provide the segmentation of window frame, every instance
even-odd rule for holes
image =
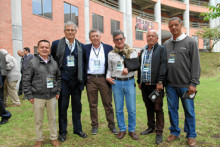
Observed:
[[[110,23],[111,23],[111,34],[113,34],[116,30],[120,30],[120,21],[114,20],[114,19],[111,19],[111,22]],[[113,24],[115,28],[115,30],[113,30],[112,23],[115,23]],[[117,28],[117,25],[118,25],[118,28]],[[117,24],[118,23],[118,24]]]
[[[51,0],[51,17],[45,16],[44,13],[44,2],[43,4],[44,0],[38,0],[41,1],[41,7],[40,5],[41,9],[41,14],[43,15],[37,14],[36,15],[33,11],[33,1],[35,0],[32,0],[32,14],[35,15],[45,18],[50,19],[52,20],[53,18],[53,0]]]
[[[69,14],[70,14],[70,20],[68,20],[68,21],[71,21],[75,23],[77,27],[79,26],[79,7],[76,6],[64,1],[63,3],[66,4],[70,6],[70,10],[69,10],[70,11]],[[77,11],[78,11],[78,18],[77,18],[77,21],[75,22],[74,20],[72,20],[72,6],[74,7],[77,8]],[[64,13],[64,23],[67,22],[67,21],[65,21],[65,13]],[[65,12],[65,9],[64,9]],[[76,23],[77,22],[77,23]]]
[[[104,17],[101,15],[94,13],[92,13],[92,26],[93,29],[97,29],[102,33],[104,33]],[[102,19],[102,25],[100,30],[100,25],[98,25],[98,23],[100,20],[101,17]],[[94,22],[95,23],[93,19],[94,17],[93,16],[96,16],[96,22],[97,26],[94,26]]]

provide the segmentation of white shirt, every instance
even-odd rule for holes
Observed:
[[[75,38],[72,44],[70,44],[68,39],[66,37],[65,39],[66,43],[68,46],[72,54],[73,50],[74,52],[75,46]]]
[[[105,74],[105,58],[104,49],[102,44],[100,44],[100,45],[97,49],[92,45],[90,53],[89,61],[88,72],[86,73],[91,74]],[[100,68],[98,69],[95,68],[95,66],[94,62],[96,61],[99,60],[100,62]]]
[[[180,34],[179,38],[178,36],[175,41],[177,42],[183,40],[187,35],[184,33],[183,32],[181,36]],[[172,42],[174,40],[172,35],[171,40]]]

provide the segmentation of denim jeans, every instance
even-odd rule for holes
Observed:
[[[119,129],[121,130],[119,131],[126,131],[126,127],[124,115],[124,96],[125,98],[128,115],[128,130],[129,132],[133,132],[135,131],[136,123],[136,96],[135,81],[136,80],[132,79],[127,81],[121,81],[117,80],[113,81],[116,83],[113,85],[112,84],[112,88],[114,99],[116,111],[116,115]]]
[[[195,138],[197,135],[195,131],[196,124],[195,115],[194,104],[194,100],[190,99],[182,99],[182,95],[189,89],[187,88],[174,87],[172,86],[167,86],[166,89],[167,99],[168,105],[168,109],[170,120],[171,127],[169,128],[172,134],[176,136],[179,136],[181,130],[179,127],[179,118],[178,114],[179,104],[179,98],[181,98],[181,100],[185,115],[184,130],[187,134],[186,138]]]

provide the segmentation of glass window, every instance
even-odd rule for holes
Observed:
[[[113,34],[116,30],[120,30],[120,22],[115,20],[111,20],[111,34]]]
[[[103,16],[98,15],[93,13],[92,16],[92,25],[93,29],[96,29],[101,30],[99,31],[103,33],[104,32],[103,25]]]
[[[143,32],[135,30],[137,31],[135,31],[136,33],[136,40],[143,40]]]
[[[39,15],[42,16],[49,18],[52,18],[52,0],[32,0],[32,10],[33,14]]]
[[[78,7],[72,5],[64,2],[64,23],[68,21],[72,21],[73,22],[78,26]]]

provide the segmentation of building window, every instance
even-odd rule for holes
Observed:
[[[32,0],[32,8],[33,14],[39,15],[44,17],[51,18],[52,18],[52,0]]]
[[[203,48],[206,49],[210,49],[210,39],[203,39]]]
[[[92,16],[92,25],[93,29],[97,29],[101,32],[103,33],[104,32],[103,25],[103,16],[98,15],[93,13]]]
[[[136,33],[136,40],[143,40],[143,32],[135,30],[137,31],[135,31]]]
[[[72,21],[73,22],[78,26],[78,7],[74,6],[64,2],[64,23],[68,21]]]
[[[120,22],[115,20],[111,20],[111,34],[113,34],[116,30],[120,30]]]
[[[199,40],[198,36],[194,36],[194,34],[192,37],[196,42],[198,46]]]

